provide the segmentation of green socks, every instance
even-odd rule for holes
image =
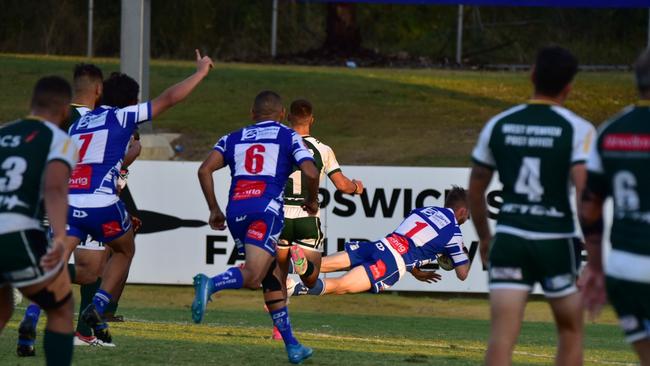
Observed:
[[[53,332],[46,329],[44,337],[44,347],[46,362],[46,366],[68,366],[72,364],[73,346],[73,333],[65,334]]]

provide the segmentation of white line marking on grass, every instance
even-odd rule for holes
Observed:
[[[389,340],[385,339],[343,335],[323,334],[310,332],[298,331],[297,334],[314,338],[329,339],[333,339],[345,341],[362,342],[392,345],[397,345],[401,344],[408,345],[414,345],[424,347],[431,347],[458,350],[477,351],[484,352],[486,347],[480,347],[468,345],[462,345],[450,343],[427,341],[428,342],[410,340],[406,341],[394,339]],[[127,318],[124,323],[131,322],[149,324],[173,325],[190,326],[195,324],[188,321],[154,321],[142,319]],[[229,325],[225,326],[217,323],[202,323],[203,326],[218,328],[233,328],[244,329],[269,330],[265,327],[253,326]],[[603,360],[598,360],[585,358],[584,361],[601,365],[612,365],[633,366],[637,364],[617,361]],[[519,351],[515,350],[514,354],[518,355],[544,359],[554,359],[555,355],[542,354],[524,351]]]

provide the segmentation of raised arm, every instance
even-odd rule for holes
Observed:
[[[213,150],[203,163],[201,165],[198,170],[198,176],[201,187],[210,212],[209,223],[212,229],[217,230],[223,230],[226,228],[225,221],[225,217],[218,204],[214,189],[213,173],[220,168],[224,167],[225,163],[224,158],[221,152]]]
[[[486,191],[494,172],[490,169],[474,163],[471,173],[469,185],[469,202],[472,221],[478,235],[479,239],[481,259],[484,266],[487,265],[489,247],[492,236],[488,224],[488,211],[485,196]]]
[[[196,54],[197,69],[196,72],[184,80],[168,88],[161,94],[151,101],[152,117],[156,117],[171,107],[185,99],[205,77],[213,66],[212,60],[207,56],[201,56],[198,50],[195,50]]]
[[[338,190],[344,193],[353,194],[361,194],[364,189],[363,183],[361,181],[353,179],[352,180],[345,176],[340,170],[331,174],[329,178]]]

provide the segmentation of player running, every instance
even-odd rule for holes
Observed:
[[[285,205],[284,209],[285,223],[279,240],[277,257],[278,264],[283,274],[283,283],[287,277],[290,252],[294,262],[294,271],[299,274],[304,285],[311,288],[316,285],[320,270],[323,247],[323,234],[321,228],[320,212],[312,216],[300,207],[306,197],[305,188],[303,184],[302,173],[296,169],[290,176],[285,187]],[[312,104],[306,100],[297,100],[291,103],[288,119],[292,127],[303,139],[306,146],[312,154],[320,174],[320,181],[326,175],[340,192],[351,194],[362,194],[364,185],[358,180],[351,180],[343,174],[332,149],[309,134],[314,121]]]
[[[75,66],[73,73],[73,96],[68,117],[59,128],[67,131],[71,124],[96,106],[102,93],[103,83],[103,74],[96,65],[82,63]],[[94,291],[88,295],[87,284],[95,282],[97,278],[97,274],[102,264],[102,258],[90,254],[93,253],[82,249],[103,250],[104,246],[90,241],[85,241],[74,250],[75,264],[68,263],[67,268],[72,283],[81,284],[81,294],[80,313],[92,299]],[[31,303],[27,308],[23,319],[20,324],[17,346],[17,354],[22,357],[35,356],[35,349],[36,329],[41,310],[37,304]],[[79,337],[81,333],[88,336],[87,340],[93,344],[100,344],[92,335],[92,331],[83,322],[78,321],[75,336],[75,344],[79,344]],[[63,257],[67,261],[71,253],[67,252]],[[43,226],[49,227],[46,218]],[[85,342],[81,344],[89,344]]]
[[[164,91],[161,95],[148,102],[136,104],[138,100],[139,86],[133,79],[124,74],[114,73],[104,83],[102,105],[85,115],[72,125],[70,134],[80,147],[80,162],[73,172],[70,181],[70,192],[69,227],[66,240],[67,248],[74,248],[89,235],[99,242],[106,243],[114,252],[106,264],[100,289],[95,293],[92,303],[82,312],[81,319],[93,328],[95,336],[105,343],[112,343],[112,339],[103,316],[106,308],[120,287],[128,271],[135,250],[131,220],[122,202],[117,195],[117,181],[128,144],[138,124],[152,119],[186,98],[207,75],[212,65],[212,60],[208,56],[201,57],[197,49],[196,53],[197,71],[186,79]]]
[[[73,301],[68,271],[64,270],[65,234],[68,203],[68,178],[77,158],[77,151],[73,142],[59,127],[66,119],[69,113],[68,107],[72,92],[70,86],[64,79],[57,77],[44,77],[37,82],[32,95],[30,116],[9,124],[0,129],[0,330],[5,327],[13,312],[13,298],[12,287],[19,288],[24,295],[44,309],[48,316],[44,339],[45,358],[48,365],[70,365],[72,358],[73,320]],[[51,241],[41,224],[44,216],[43,203],[49,219],[51,234]]]
[[[469,272],[470,264],[463,241],[460,226],[467,220],[469,215],[465,190],[459,187],[453,187],[446,197],[445,207],[426,207],[414,209],[395,230],[384,238],[374,242],[349,242],[345,244],[345,250],[322,258],[321,273],[327,273],[350,269],[343,276],[336,278],[317,279],[317,285],[310,289],[301,284],[296,284],[292,296],[307,295],[344,294],[364,292],[380,293],[395,285],[407,271],[419,280],[426,282],[436,282],[442,277],[434,272],[419,270],[420,267],[431,263],[443,255],[450,259],[458,279],[465,280]]]
[[[650,67],[650,52],[645,50],[635,65],[637,86],[640,100],[636,105],[629,106],[600,128],[595,147],[587,162],[588,176],[587,185],[583,195],[580,216],[582,230],[585,236],[588,255],[588,263],[583,279],[585,304],[595,317],[608,298],[616,310],[627,341],[632,344],[643,366],[650,366],[650,174],[648,170],[650,163]],[[614,201],[613,224],[610,237],[612,248],[609,253],[604,272],[601,247],[604,226],[603,219],[603,203],[608,196],[612,196]]]
[[[256,96],[251,112],[254,124],[226,135],[219,140],[211,153],[199,168],[199,180],[210,211],[209,223],[213,230],[225,230],[226,222],[240,252],[245,252],[245,264],[244,268],[234,267],[212,278],[200,273],[194,277],[195,298],[192,307],[192,319],[197,323],[202,322],[207,302],[211,294],[226,289],[239,289],[244,287],[254,289],[263,288],[265,302],[274,324],[282,335],[290,362],[299,363],[312,355],[313,350],[300,344],[293,335],[286,304],[284,284],[281,280],[281,273],[276,267],[276,244],[283,227],[283,190],[294,165],[298,166],[305,178],[306,194],[302,207],[312,215],[318,212],[317,194],[319,173],[312,156],[297,133],[280,123],[285,118],[285,110],[279,95],[271,91],[263,91]],[[229,199],[225,217],[217,202],[214,191],[213,172],[226,166],[230,168],[232,180],[229,195]]]
[[[591,124],[562,106],[572,88],[572,81],[578,69],[577,59],[567,50],[559,47],[547,47],[539,51],[532,73],[534,88],[533,99],[499,114],[489,121],[483,129],[472,155],[474,163],[470,179],[470,205],[474,224],[480,240],[480,251],[483,262],[488,264],[491,313],[490,339],[485,359],[487,365],[510,365],[512,354],[520,329],[528,295],[536,281],[540,283],[551,306],[558,330],[559,340],[556,361],[558,365],[582,365],[582,306],[576,283],[576,258],[572,239],[576,232],[569,198],[570,180],[574,184],[578,195],[582,192],[586,177],[585,162],[590,150],[595,131]],[[493,239],[488,226],[485,193],[495,169],[503,185],[503,203],[497,218],[496,233]]]

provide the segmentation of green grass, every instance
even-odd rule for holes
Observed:
[[[524,101],[531,95],[527,73],[432,70],[359,69],[241,64],[217,64],[216,68],[192,96],[183,104],[161,116],[155,123],[159,131],[179,132],[183,134],[181,141],[186,150],[181,157],[193,160],[201,160],[220,136],[249,122],[249,108],[254,95],[260,90],[271,89],[278,91],[288,103],[296,97],[310,98],[315,107],[316,124],[313,133],[335,149],[341,163],[367,165],[467,166],[470,152],[483,125],[491,116],[513,104]],[[83,60],[77,58],[9,55],[0,55],[0,122],[25,115],[32,85],[41,75],[54,74],[70,77],[73,65]],[[567,106],[597,124],[636,99],[631,73],[580,73]],[[192,71],[192,64],[188,62],[153,61],[151,69],[151,91],[154,96]],[[97,63],[108,73],[120,67],[115,59],[97,59]]]
[[[360,295],[293,298],[290,305],[292,322],[299,339],[315,349],[315,355],[308,365],[478,365],[482,360],[489,325],[487,300],[480,298],[467,298],[439,295],[434,297],[387,294],[377,295]],[[135,286],[129,285],[119,311],[127,317],[127,323],[112,323],[112,329],[117,349],[75,348],[75,365],[144,365],[161,364],[262,365],[287,364],[281,342],[270,340],[270,319],[261,307],[261,293],[250,291],[227,291],[214,297],[202,326],[191,324],[189,308],[193,294],[191,287]],[[551,365],[555,348],[555,332],[550,312],[545,301],[533,300],[528,305],[525,322],[514,357],[516,365]],[[624,342],[612,312],[608,309],[597,322],[586,325],[585,360],[587,365],[619,365],[633,363],[636,357]],[[43,364],[42,341],[38,343],[36,359],[19,359],[13,355],[17,326],[23,311],[19,309],[0,338],[0,364],[23,365]]]

